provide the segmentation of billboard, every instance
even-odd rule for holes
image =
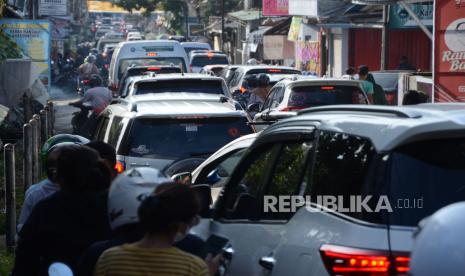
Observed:
[[[296,68],[301,70],[307,73],[319,76],[320,74],[320,46],[319,42],[315,41],[299,41],[295,43],[295,54]]]
[[[50,78],[50,67],[51,31],[51,25],[49,21],[45,20],[28,20],[6,19],[0,20],[0,25],[4,32],[14,40],[19,46],[22,52],[23,58],[31,60],[34,67],[39,68],[40,71],[39,78],[49,90]]]
[[[60,16],[67,15],[67,0],[39,0],[39,15],[42,16]]]
[[[188,25],[189,37],[201,36],[205,36],[205,28],[204,24],[190,23]]]
[[[390,10],[389,25],[390,28],[417,28],[418,24],[415,21],[401,5],[392,5]],[[433,23],[433,2],[429,3],[408,4],[411,9],[422,22],[425,26],[432,27]]]
[[[262,14],[264,16],[285,16],[289,15],[289,0],[262,0],[262,9],[263,7]]]
[[[435,3],[435,20],[434,43],[434,82],[435,86],[434,93],[435,102],[465,102],[465,0],[456,0],[452,1],[446,0],[437,0]]]

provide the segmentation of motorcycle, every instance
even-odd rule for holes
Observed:
[[[80,136],[89,137],[91,136],[90,130],[91,132],[89,121],[93,112],[92,111],[92,107],[90,104],[84,103],[83,104],[79,103],[69,103],[70,106],[72,106],[76,107],[80,109],[80,111],[74,112],[72,118],[71,123],[73,130],[73,134],[82,135]]]
[[[78,94],[78,95],[82,96],[86,90],[90,89],[90,79],[79,79],[78,77],[78,85],[76,90]]]
[[[73,60],[69,58],[63,61],[59,61],[58,64],[54,64],[55,69],[54,72],[53,84],[57,85],[58,86],[69,86],[76,87],[77,85],[78,75],[75,69],[75,64]]]

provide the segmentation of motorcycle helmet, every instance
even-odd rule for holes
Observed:
[[[110,188],[108,196],[108,213],[111,227],[113,230],[121,226],[140,222],[139,221],[138,216],[138,209],[141,203],[146,197],[154,192],[155,188],[162,184],[174,182],[156,169],[147,167],[142,167],[129,170],[122,173],[114,180]]]
[[[58,134],[48,139],[44,144],[41,149],[40,153],[40,157],[44,168],[46,168],[46,164],[48,157],[48,155],[51,151],[54,146],[63,143],[73,143],[82,145],[90,142],[89,140],[83,137],[78,135],[66,134]]]
[[[247,61],[247,65],[258,65],[258,61],[254,58],[252,58]]]
[[[88,63],[94,63],[96,61],[96,57],[94,55],[90,54],[86,59]]]
[[[102,78],[98,75],[95,74],[91,76],[89,80],[89,86],[93,87],[97,87],[102,85]]]
[[[261,73],[257,75],[257,86],[260,87],[267,87],[269,85],[270,79],[268,75],[264,73]]]
[[[439,210],[430,217],[423,220],[420,224],[419,229],[416,234],[412,252],[411,255],[409,275],[415,276],[420,275],[464,275],[465,273],[465,242],[462,235],[465,231],[465,222],[462,217],[465,212],[465,202],[460,202],[445,207]]]

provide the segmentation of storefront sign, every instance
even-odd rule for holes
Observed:
[[[408,13],[401,5],[392,5],[390,11],[389,28],[418,28],[418,24],[414,20]],[[421,21],[424,25],[429,27],[433,26],[433,9],[434,11],[433,3],[423,3],[419,4],[409,4],[409,6]]]
[[[262,12],[263,16],[285,16],[289,15],[289,0],[262,0],[262,4],[263,10]]]
[[[42,16],[60,16],[67,15],[67,0],[39,0],[39,15]]]
[[[296,68],[311,74],[320,75],[320,47],[318,42],[314,41],[299,41],[295,43],[295,52]]]
[[[14,40],[19,46],[25,59],[31,59],[34,66],[41,69],[39,77],[46,87],[49,87],[50,73],[50,68],[51,28],[50,22],[46,20],[27,20],[5,19],[0,20],[0,25],[4,32]]]
[[[436,102],[465,102],[465,0],[456,0],[452,1],[444,0],[437,0],[435,8],[434,61],[434,77],[435,89],[434,94]]]
[[[313,17],[317,17],[318,13],[318,0],[289,0],[289,14],[292,15],[299,15]]]

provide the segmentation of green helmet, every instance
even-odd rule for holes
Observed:
[[[42,147],[40,152],[40,156],[44,169],[46,168],[47,158],[48,160],[48,155],[51,151],[52,148],[56,145],[63,143],[69,143],[82,144],[80,145],[86,144],[90,142],[88,139],[78,135],[66,134],[59,134],[50,138],[46,141]]]

